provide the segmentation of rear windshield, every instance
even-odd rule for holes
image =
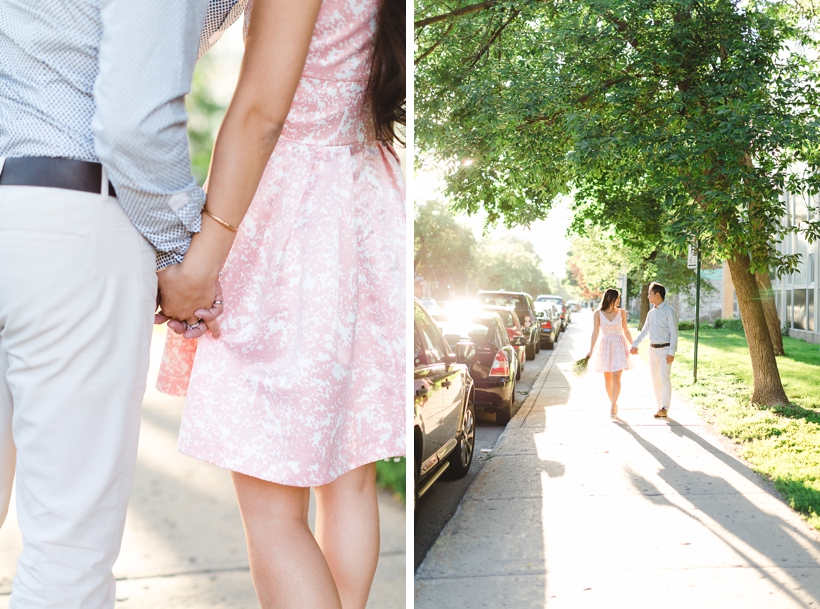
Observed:
[[[515,327],[515,325],[512,312],[508,310],[500,311],[494,311],[493,312],[497,313],[500,317],[503,323],[507,328],[511,328]]]
[[[556,298],[541,298],[536,302],[550,304],[555,304],[555,305],[560,307],[562,304],[562,299]]]
[[[525,310],[527,307],[526,299],[523,295],[495,294],[489,293],[491,294],[478,294],[478,301],[483,304],[487,305],[505,307],[512,307],[517,310]]]
[[[451,347],[462,340],[469,340],[475,342],[483,342],[487,341],[490,334],[490,325],[492,322],[488,320],[486,323],[475,321],[439,321],[438,323],[448,343]]]

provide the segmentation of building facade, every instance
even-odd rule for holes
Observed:
[[[787,254],[800,254],[800,261],[797,271],[778,279],[773,279],[774,294],[781,323],[788,327],[790,336],[803,339],[809,342],[820,343],[820,296],[817,291],[820,286],[820,269],[818,263],[820,256],[820,242],[809,244],[804,235],[798,233],[788,235],[778,246],[778,250]],[[799,226],[802,222],[818,220],[818,210],[820,210],[820,195],[807,196],[787,193],[785,197],[787,212],[784,222],[789,226]]]

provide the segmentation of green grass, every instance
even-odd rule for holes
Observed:
[[[756,470],[771,479],[790,505],[804,516],[810,525],[820,530],[820,346],[788,337],[783,339],[786,356],[776,358],[786,393],[792,403],[785,407],[764,407],[750,403],[753,381],[749,355],[744,334],[735,330],[707,328],[701,328],[699,336],[698,383],[694,385],[692,376],[694,331],[680,332],[679,350],[672,371],[673,388],[699,409],[701,415],[716,426],[721,433],[741,445],[741,454]]]
[[[406,501],[406,488],[405,484],[406,476],[406,460],[403,456],[399,458],[391,458],[376,462],[377,476],[377,484],[380,488],[384,488],[394,493],[402,502]]]

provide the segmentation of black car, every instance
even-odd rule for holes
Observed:
[[[510,420],[514,403],[517,368],[516,345],[510,341],[506,330],[497,312],[479,312],[468,315],[451,316],[439,315],[434,316],[451,349],[474,347],[475,353],[473,358],[466,358],[475,389],[475,405],[477,409],[495,413],[496,423],[506,425]],[[515,337],[514,342],[524,343],[524,337]]]
[[[562,297],[558,295],[539,295],[536,300],[536,302],[541,302],[556,305],[561,315],[562,324],[561,331],[564,331],[571,322],[571,316],[572,312],[566,305]]]
[[[560,335],[560,331],[562,323],[557,307],[555,305],[542,302],[535,302],[537,319],[541,330],[541,346],[549,350],[553,349]]]
[[[534,360],[536,354],[541,350],[540,329],[536,321],[536,313],[531,296],[527,293],[521,292],[491,291],[480,290],[477,296],[478,302],[482,305],[487,305],[507,307],[513,307],[519,319],[524,325],[524,335],[527,340],[526,347],[526,360]]]
[[[452,479],[464,477],[471,466],[475,440],[475,392],[467,361],[474,362],[476,358],[475,347],[471,344],[460,345],[454,354],[436,324],[416,299],[414,309],[414,439],[415,474],[414,500],[422,496],[440,476]]]

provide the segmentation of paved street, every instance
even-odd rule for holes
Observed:
[[[489,457],[483,450],[491,450],[506,427],[495,424],[495,415],[478,410],[477,414],[474,458],[468,474],[459,480],[446,480],[442,478],[435,483],[419,501],[416,507],[414,518],[414,569],[417,569],[443,528],[454,514],[463,496]],[[516,382],[516,400],[513,415],[517,412],[531,390],[533,384],[541,371],[549,360],[552,350],[542,349],[535,359],[526,362],[521,379]]]
[[[176,439],[184,399],[165,396],[153,389],[164,336],[159,328],[154,335],[148,387],[143,405],[142,425],[136,477],[129,507],[122,552],[114,568],[117,579],[117,609],[202,609],[216,607],[254,609],[258,607],[249,572],[242,526],[228,472],[176,453]],[[396,609],[405,607],[405,506],[383,493],[380,497],[381,533],[381,555],[368,609]],[[20,534],[16,526],[14,505],[6,523],[0,531],[0,609],[7,608],[16,559],[20,549]]]
[[[520,410],[495,445],[493,452],[415,575],[415,605],[418,609],[474,607],[548,607],[552,609],[617,606],[678,608],[687,607],[774,609],[820,607],[820,537],[773,492],[771,485],[737,458],[734,445],[717,435],[685,404],[674,396],[669,421],[652,419],[655,405],[646,365],[625,373],[619,420],[611,420],[600,374],[577,378],[570,374],[572,362],[586,354],[591,326],[589,313],[577,317]]]

